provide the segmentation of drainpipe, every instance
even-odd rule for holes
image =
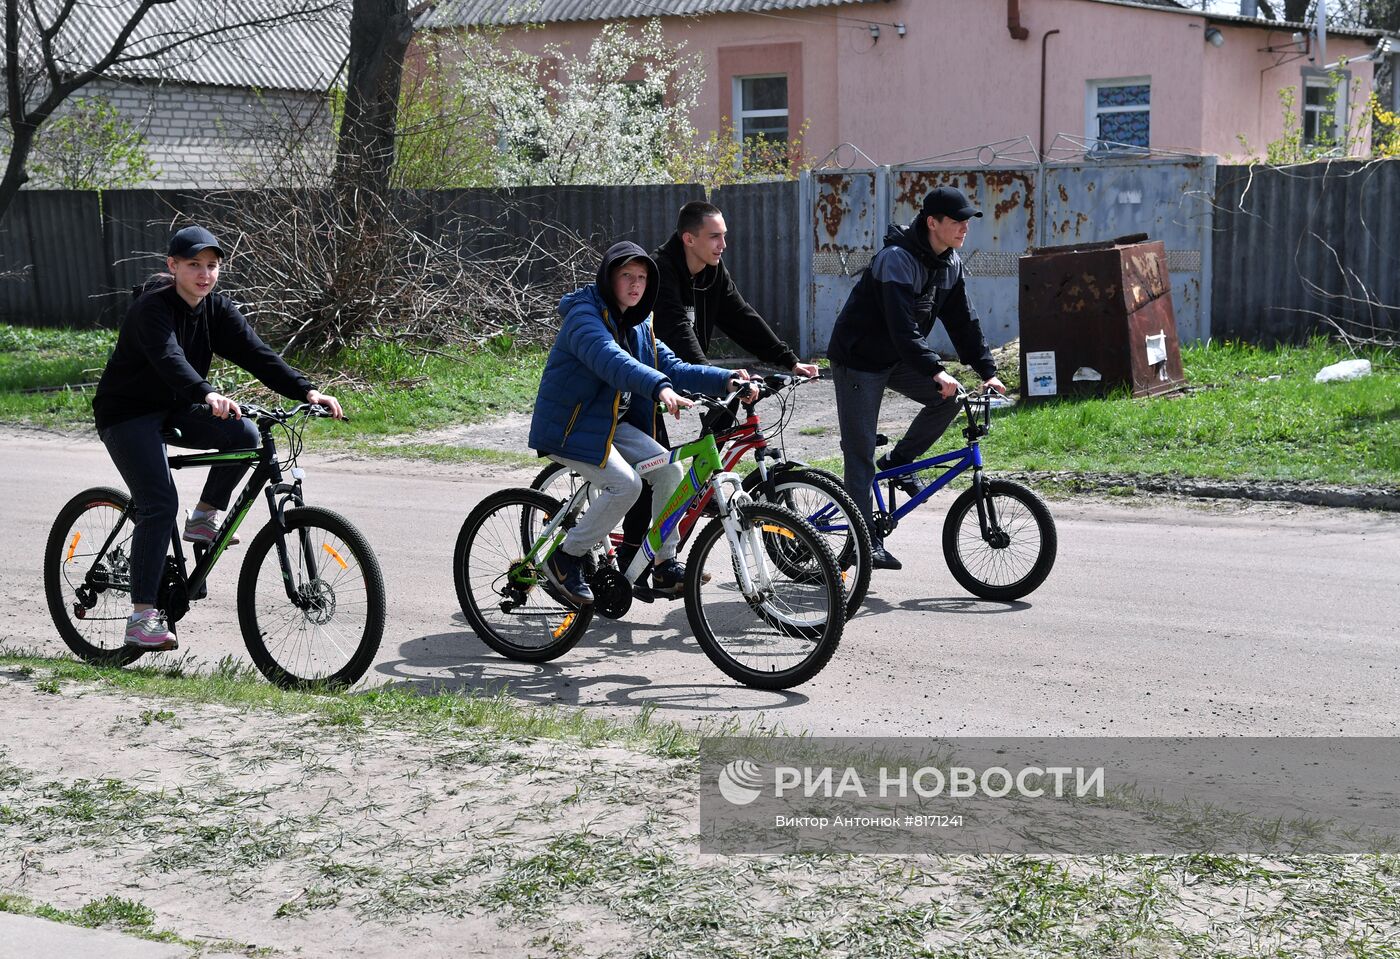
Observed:
[[[1029,35],[1029,30],[1020,24],[1020,0],[1007,0],[1007,28],[1011,37],[1016,40],[1026,40]]]
[[[1043,159],[1045,146],[1045,118],[1047,43],[1050,36],[1061,32],[1058,28],[1046,32],[1042,38],[1042,52],[1040,94],[1040,113],[1039,140],[1037,146]]]

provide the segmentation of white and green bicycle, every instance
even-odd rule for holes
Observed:
[[[512,659],[540,663],[558,658],[579,642],[595,611],[614,619],[626,614],[639,587],[633,585],[696,497],[713,500],[719,515],[698,533],[688,554],[683,596],[688,619],[703,651],[727,676],[756,689],[788,689],[811,679],[826,665],[838,647],[846,618],[841,573],[826,538],[795,512],[775,504],[752,501],[737,474],[725,471],[712,434],[676,449],[653,469],[678,460],[689,460],[687,473],[626,572],[618,569],[610,540],[584,558],[595,603],[579,607],[563,597],[547,579],[542,568],[589,502],[589,485],[581,484],[565,502],[532,488],[511,488],[490,495],[471,511],[460,530],[454,556],[454,578],[463,613],[478,636],[495,651]],[[724,401],[690,395],[697,403],[720,409]]]

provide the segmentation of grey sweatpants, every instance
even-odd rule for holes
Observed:
[[[844,485],[862,513],[872,533],[876,528],[873,521],[871,488],[875,473],[875,439],[884,391],[887,386],[920,403],[923,407],[913,420],[905,434],[889,454],[890,463],[904,465],[919,459],[945,431],[957,414],[959,407],[957,400],[943,397],[934,378],[900,363],[888,371],[872,372],[858,370],[832,363],[831,372],[835,387],[840,439],[844,462]]]
[[[646,434],[629,423],[620,423],[614,433],[612,449],[603,467],[550,454],[550,459],[573,470],[590,483],[598,495],[566,536],[561,548],[572,555],[581,556],[604,539],[621,521],[641,493],[643,481],[634,466],[670,452]],[[684,465],[675,462],[648,472],[645,478],[652,488],[652,525],[685,475]],[[675,557],[679,530],[679,525],[663,543],[655,558],[657,564]]]

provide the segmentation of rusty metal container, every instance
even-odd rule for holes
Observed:
[[[1159,395],[1185,386],[1164,244],[1140,234],[1105,242],[1038,248],[1019,259],[1019,304],[1022,395],[1027,399],[1099,394],[1126,384],[1134,396]]]

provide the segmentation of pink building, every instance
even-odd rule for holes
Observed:
[[[804,152],[819,158],[841,143],[854,144],[877,164],[910,162],[1026,135],[1042,150],[1059,132],[1083,139],[1242,158],[1258,156],[1286,130],[1279,91],[1293,87],[1295,120],[1306,136],[1340,139],[1349,128],[1358,134],[1347,152],[1364,154],[1369,148],[1369,123],[1360,119],[1378,58],[1389,54],[1380,31],[1329,31],[1323,46],[1303,26],[1193,11],[1172,0],[442,0],[419,20],[421,29],[433,31],[501,27],[505,41],[535,53],[548,42],[585,50],[604,21],[661,18],[666,37],[704,55],[707,82],[693,121],[701,131],[719,129],[727,118],[739,132],[782,137],[808,123]]]

